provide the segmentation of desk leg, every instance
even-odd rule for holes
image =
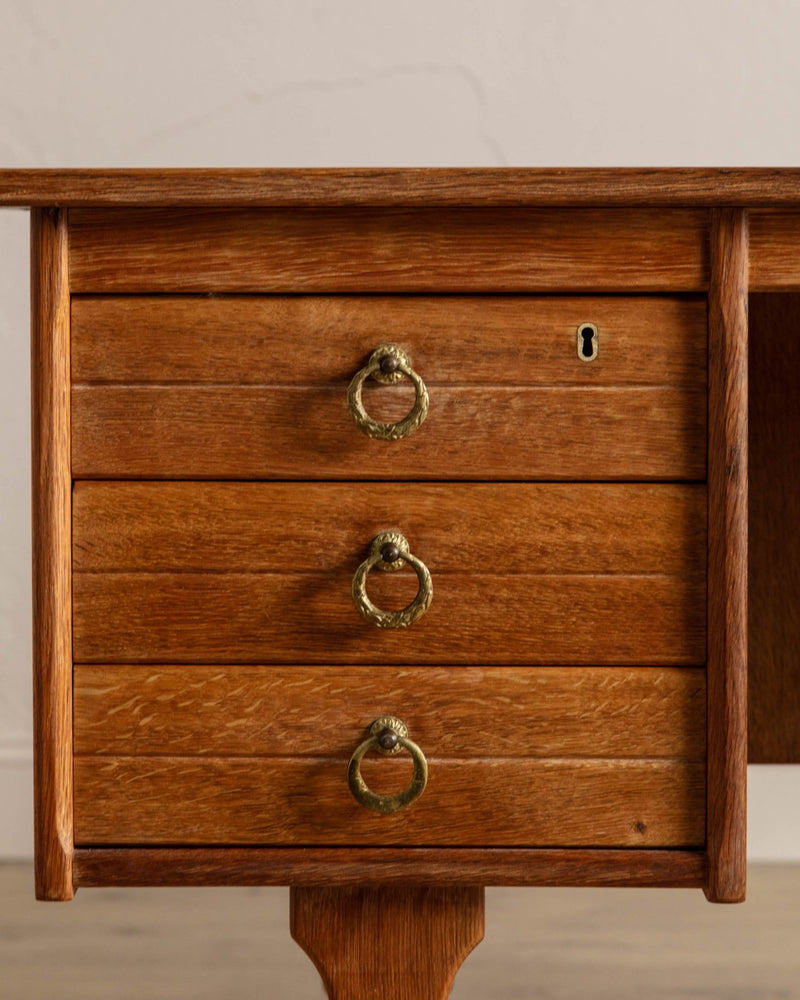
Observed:
[[[330,1000],[364,1000],[384,997],[393,1000],[447,1000],[456,973],[467,955],[484,937],[484,888],[387,888],[293,888],[291,892],[290,919],[292,936],[314,962],[325,984]]]

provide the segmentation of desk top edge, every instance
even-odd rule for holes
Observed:
[[[500,207],[706,207],[730,205],[746,208],[800,207],[800,168],[492,168],[410,168],[128,169],[0,169],[0,207],[322,207],[372,206],[379,207],[438,207],[455,206]]]

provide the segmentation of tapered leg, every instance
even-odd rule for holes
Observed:
[[[467,955],[482,939],[484,931],[484,888],[292,888],[290,916],[292,936],[313,961],[324,981],[330,1000],[447,1000],[454,977]]]

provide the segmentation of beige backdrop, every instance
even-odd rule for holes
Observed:
[[[735,165],[800,165],[798,118],[800,3],[784,0],[673,0],[668,4],[636,0],[386,0],[0,0],[0,165],[4,166]],[[0,857],[25,857],[31,850],[30,611],[27,216],[0,212],[0,801]],[[800,859],[800,769],[751,768],[751,857]]]

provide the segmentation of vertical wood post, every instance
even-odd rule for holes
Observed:
[[[311,958],[320,973],[331,1000],[371,1000],[378,997],[396,1000],[447,1000],[456,973],[469,952],[482,940],[484,929],[484,890],[480,888],[292,888],[290,916],[292,936]]]
[[[65,900],[73,897],[72,732],[71,546],[70,373],[68,262],[66,211],[33,209],[31,215],[31,298],[33,585],[33,630],[35,873],[37,899]]]
[[[746,212],[737,208],[714,209],[711,227],[711,270],[709,294],[709,359],[708,546],[708,801],[707,822],[708,880],[705,891],[709,901],[738,902],[745,898],[746,836],[747,694],[746,690],[747,504],[747,357],[748,245]]]

